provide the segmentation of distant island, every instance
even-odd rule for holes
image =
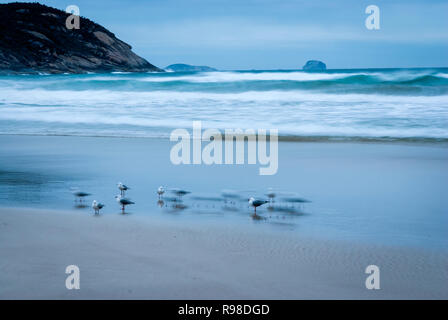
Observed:
[[[0,4],[0,73],[67,73],[110,72],[116,71],[127,72],[163,71],[134,53],[131,46],[115,37],[115,35],[102,26],[80,16],[80,29],[67,29],[66,20],[69,14],[61,10],[36,3],[17,3]]]
[[[325,71],[326,69],[326,64],[321,61],[315,60],[310,60],[306,62],[307,63],[303,66],[303,70],[306,71]]]
[[[172,64],[164,68],[166,71],[181,72],[205,72],[218,71],[217,69],[206,66],[196,66],[185,64]]]

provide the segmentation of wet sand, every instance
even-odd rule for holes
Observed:
[[[112,214],[96,217],[87,212],[8,208],[0,208],[0,299],[245,299],[373,299],[448,299],[448,255],[446,251],[417,249],[389,246],[377,246],[309,238],[284,234],[272,234],[255,229],[244,230],[223,225],[185,224],[180,221],[166,221],[145,216]],[[372,263],[380,267],[380,290],[366,290],[364,269]],[[65,285],[65,267],[73,264],[80,267],[80,290],[66,290]]]
[[[267,219],[257,225],[257,229],[276,230],[280,235],[287,232],[328,240],[342,240],[353,243],[444,249],[448,248],[446,201],[448,194],[448,146],[442,143],[377,143],[279,142],[278,174],[271,176],[259,176],[259,165],[173,165],[169,157],[171,148],[175,143],[165,139],[56,136],[32,136],[0,135],[0,207],[25,207],[42,209],[75,210],[70,188],[77,187],[93,195],[85,199],[89,205],[95,199],[107,205],[102,211],[106,215],[119,213],[119,208],[114,197],[118,193],[117,182],[121,181],[132,188],[127,194],[136,204],[127,208],[132,214],[155,217],[165,220],[181,221],[187,225],[200,223],[209,226],[225,224],[245,228],[254,224],[246,219],[251,212],[246,201],[250,197],[263,198],[271,186],[278,194],[275,205],[279,208],[271,212],[264,205],[256,211]],[[184,198],[184,210],[175,209],[177,203],[168,201],[160,209],[156,190],[161,185],[170,188],[181,188],[192,192]],[[303,207],[304,214],[290,213],[291,207],[296,205],[282,201],[281,192],[309,200]],[[233,205],[227,205],[221,191],[231,189],[240,197]],[[90,212],[90,208],[76,210]],[[165,200],[174,195],[167,193]]]

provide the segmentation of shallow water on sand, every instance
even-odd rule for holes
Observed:
[[[446,199],[448,195],[447,144],[314,143],[281,142],[279,146],[279,171],[274,176],[259,176],[259,165],[184,165],[174,166],[169,159],[170,148],[174,145],[166,139],[35,136],[2,135],[0,139],[0,206],[29,207],[59,209],[76,209],[81,214],[92,214],[91,203],[93,198],[106,204],[101,214],[120,214],[120,209],[114,198],[118,191],[116,184],[120,181],[132,187],[127,194],[136,203],[126,209],[129,214],[147,215],[188,224],[229,224],[242,228],[263,228],[268,232],[283,232],[320,238],[412,247],[448,248]],[[270,187],[277,193],[274,204],[261,207],[257,211],[264,219],[254,221],[251,217],[252,209],[246,204],[249,196],[264,197]],[[167,191],[160,204],[156,191],[160,184],[168,188],[181,188],[192,192],[180,200],[171,192]],[[84,206],[74,202],[70,187],[77,187],[93,195],[86,198]],[[297,198],[309,199],[310,203],[296,203]]]

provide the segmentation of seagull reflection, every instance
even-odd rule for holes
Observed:
[[[180,211],[184,210],[188,208],[188,206],[187,206],[182,203],[178,203],[176,204],[172,207],[176,210]]]

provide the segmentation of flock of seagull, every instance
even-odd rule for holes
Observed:
[[[121,207],[123,215],[125,212],[125,206],[135,204],[135,202],[131,201],[129,198],[125,197],[125,192],[130,189],[129,187],[120,182],[117,184],[119,191],[120,189],[120,194],[115,196],[116,201],[118,202]],[[72,192],[76,198],[75,202],[78,198],[81,203],[83,198],[91,195],[92,194],[86,192],[80,191],[79,190],[75,188],[76,189],[72,189]],[[104,204],[97,201],[98,200],[93,200],[92,204],[92,208],[94,209],[95,214],[99,214],[101,209],[106,206]],[[161,186],[160,188],[164,189]]]
[[[122,214],[125,214],[125,207],[129,205],[136,204],[130,198],[126,197],[126,193],[130,188],[121,182],[118,182],[117,186],[121,194],[115,196],[116,201],[117,201],[121,208]],[[270,191],[266,195],[270,200],[262,199],[255,199],[253,196],[248,199],[248,205],[254,208],[254,212],[252,217],[259,218],[257,214],[257,208],[263,205],[268,203],[272,203],[276,195],[276,194],[270,187]],[[75,197],[75,201],[82,203],[83,199],[84,198],[92,194],[85,192],[79,190],[75,188],[71,190]],[[93,200],[92,205],[95,215],[99,215],[100,211],[105,205],[101,203],[96,200]],[[175,188],[177,189],[170,189],[176,196],[180,198],[191,192],[184,190]],[[164,187],[160,186],[157,190],[159,201],[161,201],[166,191]],[[310,202],[304,199],[298,198],[297,202]],[[224,197],[229,197],[229,194],[223,192]]]

